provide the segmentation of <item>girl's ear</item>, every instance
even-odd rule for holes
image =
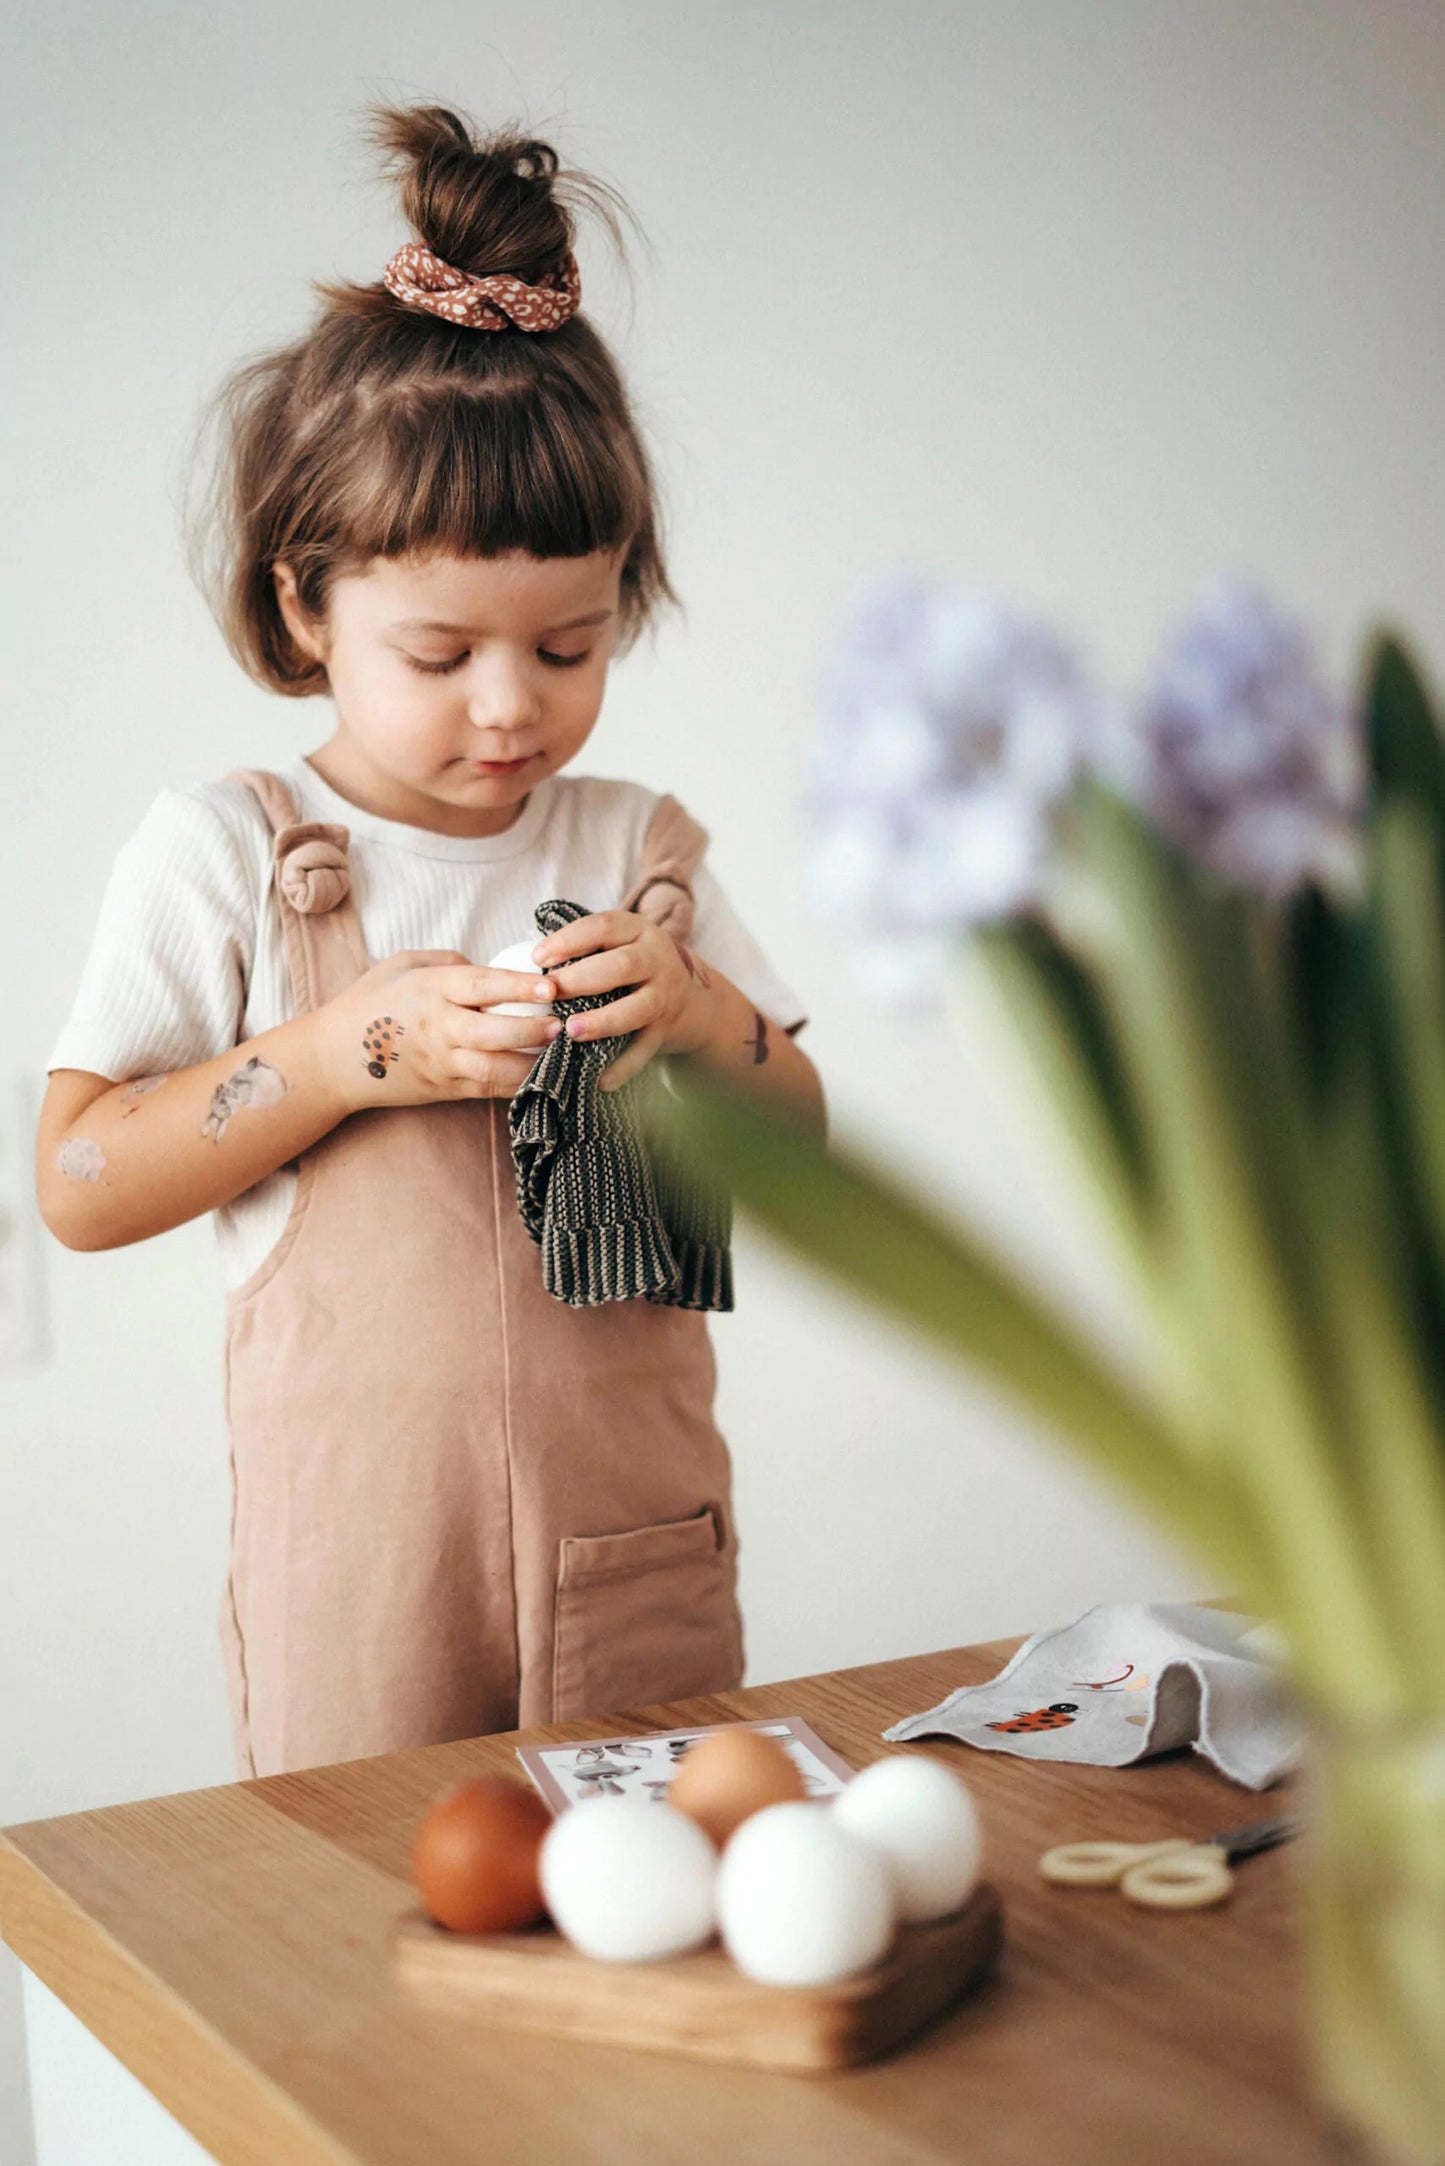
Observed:
[[[279,560],[272,566],[278,606],[287,629],[295,643],[307,658],[324,665],[325,654],[312,621],[301,604],[293,568],[283,560]]]

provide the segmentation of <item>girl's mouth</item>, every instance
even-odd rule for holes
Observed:
[[[536,755],[527,755],[521,758],[508,761],[469,760],[467,764],[477,774],[496,777],[516,774],[529,764]]]

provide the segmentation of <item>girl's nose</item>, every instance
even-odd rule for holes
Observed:
[[[468,689],[468,714],[475,727],[505,735],[520,735],[537,726],[543,713],[538,687],[524,668],[499,660],[477,665]]]

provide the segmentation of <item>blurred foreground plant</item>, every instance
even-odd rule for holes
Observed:
[[[1144,692],[1127,707],[1100,694],[1059,639],[984,599],[904,577],[866,589],[826,680],[826,716],[810,779],[814,902],[876,982],[917,994],[970,942],[1047,1090],[1116,1247],[1132,1264],[1156,1331],[1157,1379],[1148,1391],[1119,1371],[964,1226],[944,1219],[859,1155],[829,1149],[692,1072],[658,1106],[664,1144],[704,1167],[791,1248],[1006,1388],[1211,1563],[1220,1584],[1283,1625],[1312,1730],[1310,1871],[1303,1879],[1323,2095],[1382,2158],[1412,2166],[1445,2162],[1445,747],[1419,672],[1395,636],[1374,638],[1358,702],[1323,686],[1301,634],[1252,589],[1221,582],[1180,629]]]

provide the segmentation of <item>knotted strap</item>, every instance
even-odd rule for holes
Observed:
[[[613,1093],[600,1090],[601,1078],[631,1037],[576,1041],[565,1030],[544,1049],[508,1111],[521,1217],[541,1251],[543,1285],[555,1297],[575,1307],[642,1297],[667,1305],[714,1310],[733,1308],[729,1205],[669,1166],[654,1167],[644,1143],[639,1118],[642,1090],[658,1087],[651,1067]],[[534,911],[538,931],[545,937],[588,913],[577,903],[552,899]],[[609,1005],[628,990],[621,988],[603,994],[556,1001],[557,1018]]]
[[[371,968],[356,906],[348,857],[349,831],[345,825],[301,820],[294,792],[279,776],[264,770],[236,769],[227,778],[248,788],[259,801],[272,832],[273,877],[296,1013],[313,1012]]]
[[[691,881],[708,842],[707,833],[674,797],[662,796],[652,815],[643,845],[644,865],[639,878],[623,899],[622,908],[650,917],[682,942],[691,938],[695,913],[695,900]]]
[[[350,893],[351,881],[347,847],[350,833],[343,827],[325,823],[305,823],[286,827],[278,838],[277,883],[289,903],[303,915],[319,915],[335,909]]]

